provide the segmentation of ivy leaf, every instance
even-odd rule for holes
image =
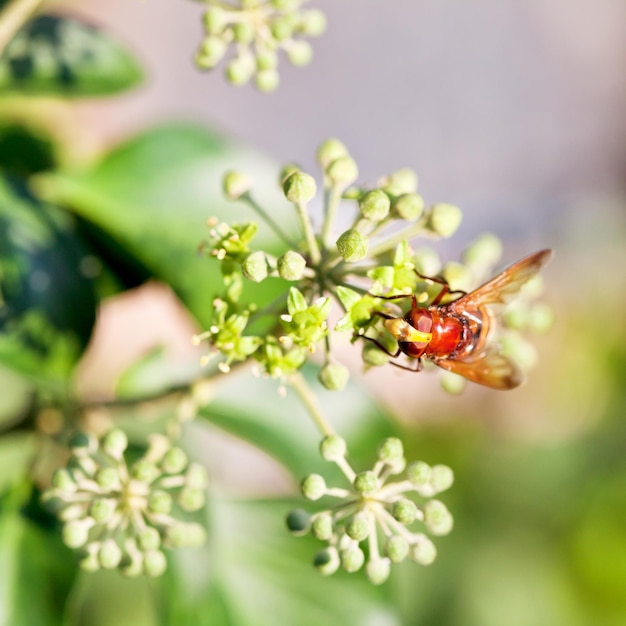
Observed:
[[[99,30],[76,19],[51,15],[42,15],[29,22],[15,35],[0,58],[0,91],[35,96],[81,97],[112,94],[131,88],[140,82],[142,74],[137,62],[126,50],[110,37]]]
[[[27,517],[15,507],[15,490],[0,501],[0,626],[58,626],[75,576],[75,559],[69,550],[61,544],[58,533],[54,529],[45,528]]]
[[[222,190],[222,176],[234,166],[257,176],[253,192],[259,203],[272,208],[272,216],[288,233],[296,230],[297,216],[275,185],[276,171],[272,164],[258,155],[199,126],[188,124],[173,124],[155,128],[118,146],[100,162],[85,170],[58,171],[41,176],[39,190],[49,199],[70,209],[108,235],[111,241],[159,280],[171,286],[193,315],[206,327],[211,323],[213,299],[223,290],[223,281],[218,262],[198,254],[198,246],[209,237],[204,228],[207,218],[214,216],[229,223],[255,221],[256,217],[248,207],[225,199]],[[260,308],[287,290],[287,283],[277,278],[256,284],[246,280],[242,303],[254,302]],[[284,251],[284,245],[265,224],[260,224],[254,245],[278,256]]]
[[[0,362],[12,369],[37,380],[65,381],[90,338],[95,319],[97,302],[91,272],[97,262],[76,235],[71,217],[53,206],[45,205],[29,194],[21,182],[0,177]]]
[[[171,574],[162,596],[163,606],[159,612],[163,624],[177,624],[181,626],[195,626],[217,624],[224,626],[272,626],[276,624],[311,626],[322,624],[380,624],[400,626],[400,616],[389,600],[388,588],[372,588],[363,575],[323,577],[311,565],[314,554],[323,546],[311,538],[293,537],[287,531],[283,521],[285,514],[295,506],[293,502],[284,500],[230,501],[221,499],[210,502],[210,541],[201,557],[195,551],[190,562],[183,565],[180,554],[174,555],[182,569]]]
[[[321,438],[294,391],[289,388],[286,398],[280,397],[277,392],[277,382],[255,377],[244,371],[241,376],[246,376],[245,383],[235,372],[225,376],[219,387],[219,392],[210,404],[200,410],[200,415],[220,428],[249,442],[266,452],[290,470],[298,479],[315,470],[326,475],[335,471],[334,465],[322,460],[318,451],[318,443]],[[341,393],[340,404],[337,392],[326,391],[317,380],[317,368],[306,365],[303,371],[308,383],[318,397],[322,410],[336,422],[343,437],[350,442],[350,458],[366,467],[373,462],[372,454],[380,440],[388,436],[397,435],[397,431],[388,415],[354,382],[349,382]],[[244,385],[246,393],[240,392]]]

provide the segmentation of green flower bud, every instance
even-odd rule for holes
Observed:
[[[67,522],[77,520],[84,520],[86,513],[86,509],[84,504],[80,503],[68,505],[66,502],[62,501],[60,506],[62,507],[57,513],[58,518],[63,522]]]
[[[458,395],[466,388],[466,379],[459,375],[452,372],[445,371],[440,373],[440,383],[443,390],[452,395]]]
[[[462,264],[454,262],[448,262],[445,266],[442,273],[443,277],[448,283],[451,290],[460,290],[469,291],[472,285],[471,282],[471,276],[467,268]]]
[[[168,474],[179,474],[187,467],[188,461],[187,454],[180,447],[172,447],[164,456],[161,462],[161,468]]]
[[[137,480],[149,484],[161,475],[161,471],[152,463],[144,459],[141,459],[133,465],[131,470],[132,476]]]
[[[349,229],[340,236],[337,241],[337,248],[339,253],[346,262],[357,262],[366,257],[369,245],[369,239],[364,235],[355,229]]]
[[[161,544],[161,538],[160,534],[156,528],[149,526],[147,526],[138,533],[137,538],[138,546],[140,550],[145,551],[155,550],[159,548]]]
[[[126,435],[121,429],[113,429],[106,434],[102,442],[102,446],[105,452],[115,459],[120,460],[128,446],[128,440]]]
[[[325,171],[325,173],[332,184],[339,186],[346,187],[353,183],[358,177],[358,168],[355,161],[350,156],[343,156],[336,159],[329,164]]]
[[[190,523],[178,522],[167,529],[165,540],[165,545],[172,548],[199,547],[204,544],[206,537],[206,531],[202,525],[195,523]]]
[[[285,181],[291,174],[301,171],[297,165],[291,163],[282,167],[279,176],[279,182],[281,189]]]
[[[454,481],[454,475],[452,469],[444,465],[434,465],[431,470],[430,484],[433,489],[434,493],[439,493],[448,489],[451,487]]]
[[[346,525],[346,532],[348,536],[356,542],[360,542],[364,540],[369,536],[371,529],[370,517],[365,512],[359,512],[350,519]]]
[[[336,572],[340,565],[340,559],[337,550],[333,547],[328,547],[318,552],[315,556],[313,562],[314,567],[323,575],[331,575]]]
[[[202,69],[212,69],[222,60],[227,49],[227,44],[221,37],[213,36],[209,36],[204,39],[196,56],[196,64]]]
[[[95,522],[100,524],[109,521],[115,512],[117,507],[117,500],[106,498],[96,498],[91,504],[89,508],[89,514],[95,521]]]
[[[79,561],[79,566],[81,570],[87,572],[92,573],[100,570],[101,566],[98,557],[97,553],[91,551],[86,553],[84,557]]]
[[[378,461],[385,462],[394,461],[402,458],[404,453],[402,441],[398,438],[394,437],[389,437],[382,441],[377,448],[377,457]]]
[[[186,474],[186,485],[198,489],[206,489],[208,482],[207,470],[201,465],[197,463],[192,463],[188,468]]]
[[[324,33],[326,29],[327,22],[325,14],[321,10],[312,9],[306,11],[301,14],[300,29],[303,34],[309,36],[318,36]]]
[[[477,238],[467,249],[463,255],[463,259],[466,264],[482,267],[488,267],[492,266],[498,262],[502,255],[502,244],[499,238],[492,234],[486,233]]]
[[[81,476],[93,477],[97,470],[98,466],[94,459],[90,456],[86,455],[83,456],[81,452],[81,456],[72,456],[67,463],[67,467],[76,481],[80,482]]]
[[[255,67],[254,61],[246,57],[237,57],[229,63],[226,69],[226,78],[232,85],[242,85],[248,82],[254,73]]]
[[[293,281],[299,280],[303,277],[306,267],[306,261],[304,257],[297,252],[289,250],[277,259],[277,269],[280,277],[286,280]]]
[[[278,55],[274,50],[266,48],[258,52],[256,56],[256,62],[258,71],[269,70],[273,70],[277,68],[278,62]]]
[[[395,519],[404,525],[409,525],[413,523],[418,516],[418,510],[415,503],[407,498],[402,498],[402,499],[395,501],[392,506],[391,513]]]
[[[283,41],[292,37],[296,23],[293,15],[287,14],[274,19],[270,27],[274,38],[278,41]]]
[[[239,198],[250,190],[252,182],[248,175],[235,171],[229,171],[224,175],[222,183],[224,192],[227,197],[232,200],[235,200]]]
[[[255,76],[255,84],[258,90],[264,93],[270,93],[276,90],[280,83],[280,76],[278,72],[275,68],[270,68],[266,69],[260,69]]]
[[[67,493],[73,493],[77,488],[77,484],[72,475],[66,468],[60,468],[55,471],[52,477],[52,486],[56,489],[58,489]]]
[[[375,222],[379,222],[386,218],[390,210],[391,202],[389,196],[381,189],[370,190],[360,198],[358,203],[360,212],[365,218]]]
[[[543,333],[548,331],[552,327],[554,319],[554,314],[550,306],[544,303],[537,303],[530,309],[528,317],[528,326],[529,330],[535,333]]]
[[[287,177],[283,183],[283,191],[286,199],[295,204],[304,204],[310,201],[316,195],[316,183],[313,177],[301,171],[296,171]]]
[[[500,338],[501,347],[503,353],[513,359],[522,369],[527,370],[531,369],[537,364],[538,358],[537,352],[535,347],[523,337],[515,333],[507,333]]]
[[[204,506],[206,499],[204,490],[188,487],[184,487],[178,495],[177,500],[182,509],[186,511],[198,511]]]
[[[352,546],[340,552],[341,566],[347,573],[353,573],[359,570],[363,566],[365,559],[364,552],[357,546]]]
[[[98,553],[98,558],[101,565],[104,569],[114,569],[119,565],[122,558],[122,552],[119,546],[112,538],[108,540],[104,541]]]
[[[453,524],[453,519],[446,506],[441,502],[437,500],[430,500],[423,506],[424,518],[424,522],[426,526],[431,534],[439,536],[448,534],[452,530]]]
[[[105,467],[97,471],[95,478],[98,485],[102,488],[108,491],[116,490],[121,488],[121,482],[118,470],[112,467]]]
[[[69,447],[74,455],[79,458],[86,456],[95,452],[98,447],[98,443],[95,437],[83,432],[76,432],[71,437],[69,441]]]
[[[196,548],[202,546],[206,542],[207,534],[205,529],[200,523],[190,523],[184,524],[185,528],[185,547]]]
[[[161,490],[155,490],[148,496],[148,507],[151,512],[169,514],[172,508],[172,498],[170,494]]]
[[[240,22],[232,24],[232,31],[235,41],[239,43],[249,43],[253,41],[255,34],[255,29],[252,23],[245,21]]]
[[[364,342],[362,349],[362,358],[365,364],[372,366],[381,366],[387,364],[389,361],[389,356],[374,344],[370,342]]]
[[[78,548],[86,544],[88,539],[90,529],[93,525],[93,520],[75,520],[67,523],[63,526],[62,533],[62,540],[65,545],[71,548]]]
[[[424,276],[435,276],[440,270],[442,265],[439,256],[435,250],[427,247],[422,247],[415,254],[415,267],[418,272]]]
[[[430,466],[422,461],[418,461],[410,464],[407,468],[407,479],[416,487],[422,487],[428,484],[430,480],[432,471]]]
[[[393,196],[398,196],[409,193],[416,193],[418,186],[418,178],[414,171],[408,168],[404,168],[388,176],[385,182],[385,190]]]
[[[391,535],[386,541],[384,545],[384,553],[389,558],[392,563],[400,563],[406,558],[409,553],[409,545],[406,539],[399,535]]]
[[[379,480],[374,472],[368,470],[357,473],[355,477],[353,483],[355,490],[362,495],[369,495],[375,492],[379,487]]]
[[[143,557],[138,555],[131,556],[127,554],[123,554],[119,567],[121,573],[128,578],[136,578],[143,573]]]
[[[526,330],[528,322],[529,314],[527,307],[523,302],[516,302],[507,307],[503,314],[503,320],[506,327],[512,330],[516,330],[521,331]]]
[[[462,214],[460,209],[454,205],[443,203],[439,203],[430,208],[429,222],[430,228],[435,234],[445,238],[450,237],[458,228],[462,219]]]
[[[210,34],[217,34],[221,33],[228,22],[228,13],[220,7],[212,6],[204,13],[203,20],[206,31]]]
[[[377,558],[369,561],[366,566],[366,574],[371,583],[375,585],[379,585],[383,583],[388,579],[390,572],[390,567],[391,563],[389,559],[385,558]]]
[[[151,577],[159,577],[164,573],[167,567],[167,561],[164,553],[158,550],[144,552],[143,566],[143,570],[145,574]]]
[[[305,534],[309,528],[311,518],[310,514],[302,509],[294,509],[287,514],[286,521],[287,528],[290,532],[297,535]]]
[[[333,139],[328,139],[320,145],[316,153],[317,159],[323,171],[325,171],[332,162],[341,157],[348,156],[348,150],[339,140]]]
[[[437,551],[435,545],[426,536],[421,536],[419,540],[411,546],[410,556],[413,561],[423,566],[427,566],[433,563],[437,555]]]
[[[256,282],[262,282],[268,275],[268,264],[264,251],[255,251],[247,256],[242,265],[242,272],[247,279]]]
[[[314,517],[311,524],[311,534],[317,539],[323,541],[328,541],[333,535],[333,520],[330,512],[323,512]]]
[[[400,196],[394,201],[393,206],[394,213],[403,219],[409,221],[417,221],[422,214],[424,209],[424,201],[421,195],[414,193],[407,193]]]
[[[301,490],[305,498],[312,500],[317,500],[326,494],[326,484],[324,479],[321,475],[315,474],[311,474],[304,478],[301,484]]]
[[[313,55],[313,48],[307,41],[301,40],[294,40],[286,50],[289,61],[295,66],[301,67],[307,65],[311,62]]]
[[[326,435],[320,443],[320,452],[325,461],[336,461],[345,457],[347,446],[345,440],[341,437],[337,435]]]
[[[326,363],[321,369],[318,375],[318,379],[325,388],[332,391],[338,391],[344,389],[349,379],[349,369],[340,363]]]

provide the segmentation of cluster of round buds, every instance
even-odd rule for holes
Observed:
[[[313,53],[312,46],[304,38],[322,35],[326,27],[326,16],[317,9],[302,9],[307,0],[235,0],[231,3],[215,0],[207,0],[209,6],[204,14],[205,36],[196,55],[196,64],[200,69],[210,70],[216,67],[227,54],[230,48],[234,49],[234,56],[226,65],[226,78],[233,85],[243,85],[253,78],[258,89],[265,92],[274,91],[279,85],[278,54],[282,50],[293,65],[304,66],[311,61]]]
[[[430,466],[423,462],[415,462],[407,465],[401,441],[396,438],[388,438],[379,445],[376,463],[371,470],[356,473],[346,459],[346,445],[343,439],[334,434],[323,439],[320,449],[324,459],[336,463],[348,481],[350,487],[329,487],[321,475],[311,474],[302,481],[302,493],[309,500],[316,501],[324,497],[338,498],[340,503],[311,514],[299,509],[292,511],[287,518],[287,526],[295,535],[309,533],[327,544],[314,558],[314,565],[322,574],[329,575],[341,568],[348,572],[355,572],[364,566],[367,577],[373,584],[381,584],[388,578],[392,564],[409,559],[421,565],[430,565],[436,559],[436,548],[428,535],[439,536],[446,535],[452,530],[453,519],[445,505],[434,496],[452,486],[453,476],[451,469],[442,465]]]
[[[117,568],[127,576],[159,576],[165,571],[167,563],[163,548],[197,547],[205,542],[205,530],[201,524],[176,519],[175,508],[188,512],[198,511],[205,505],[207,477],[203,466],[189,462],[186,453],[163,435],[151,435],[146,454],[128,466],[124,457],[128,444],[126,436],[120,429],[113,429],[100,439],[81,433],[75,435],[70,443],[72,455],[66,467],[55,472],[51,488],[43,494],[44,501],[63,524],[63,541],[69,547],[79,550],[81,555],[80,567],[87,571]]]
[[[341,141],[330,139],[321,144],[316,155],[322,174],[324,211],[321,227],[316,233],[311,218],[310,206],[317,194],[318,184],[313,176],[292,165],[285,166],[279,176],[283,194],[293,206],[299,221],[300,233],[295,236],[284,231],[271,214],[258,204],[251,193],[252,183],[245,173],[230,171],[223,178],[224,193],[229,199],[243,202],[272,228],[288,249],[278,257],[250,245],[257,231],[256,223],[228,224],[210,220],[210,254],[220,262],[226,290],[215,302],[213,321],[209,330],[195,337],[196,344],[207,339],[214,353],[220,353],[225,359],[218,367],[227,372],[232,363],[252,358],[260,363],[265,374],[282,379],[297,370],[320,341],[324,339],[325,357],[318,378],[330,390],[342,389],[348,381],[348,371],[331,352],[332,338],[326,324],[333,298],[343,307],[345,315],[334,330],[352,331],[356,338],[381,319],[373,314],[385,301],[367,294],[415,293],[417,280],[416,270],[424,272],[426,266],[408,246],[407,238],[423,235],[430,237],[448,237],[459,227],[461,211],[451,204],[440,203],[427,206],[417,190],[417,176],[410,169],[402,169],[382,178],[373,190],[355,186],[359,174],[357,164]],[[275,277],[294,283],[276,320],[277,333],[263,338],[246,334],[246,329],[255,312],[253,305],[243,304],[241,297],[246,280],[258,283]],[[340,205],[345,202],[354,206],[354,218],[351,227],[338,235],[334,228]],[[366,346],[369,362],[384,363],[387,355]],[[430,287],[425,285],[423,297],[428,300]],[[430,255],[425,251],[421,259],[428,261]],[[393,265],[388,264],[395,249]]]

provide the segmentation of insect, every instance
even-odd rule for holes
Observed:
[[[501,352],[496,344],[489,342],[490,331],[494,328],[494,311],[488,305],[506,304],[518,293],[522,286],[540,270],[552,257],[552,251],[545,249],[525,257],[470,293],[450,291],[448,283],[441,279],[428,279],[442,285],[442,289],[428,307],[418,307],[416,295],[376,296],[388,300],[411,298],[413,304],[404,317],[397,317],[381,312],[375,313],[384,318],[384,326],[398,342],[398,349],[394,354],[375,339],[365,336],[391,357],[397,357],[402,353],[417,361],[417,368],[409,368],[397,363],[393,365],[413,371],[421,371],[423,358],[427,358],[443,369],[456,373],[476,383],[496,389],[511,389],[520,385],[524,377],[518,365]],[[445,294],[465,294],[446,304],[441,304]]]

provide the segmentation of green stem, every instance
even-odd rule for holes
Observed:
[[[320,249],[314,233],[306,205],[305,203],[297,203],[296,205],[301,224],[304,231],[312,265],[318,265],[321,261],[322,257]]]
[[[335,186],[325,191],[325,205],[326,209],[325,213],[325,217],[322,229],[322,241],[327,248],[330,247],[331,241],[330,241],[332,230],[336,215],[338,205],[341,199],[341,191]]]
[[[24,24],[39,8],[43,3],[44,0],[10,0],[0,13],[0,54],[2,54],[7,46],[14,36]]]
[[[326,418],[323,413],[316,397],[308,385],[301,373],[295,373],[289,378],[289,382],[298,395],[300,399],[309,413],[318,429],[324,436],[334,435],[335,431]]]
[[[249,205],[274,231],[290,248],[296,250],[298,246],[280,227],[252,197],[249,193],[241,195],[242,200],[246,201]]]
[[[374,258],[387,252],[394,249],[396,246],[404,240],[408,240],[420,234],[429,234],[429,231],[425,229],[425,220],[421,219],[408,227],[384,240],[375,246],[369,249],[368,257]]]

